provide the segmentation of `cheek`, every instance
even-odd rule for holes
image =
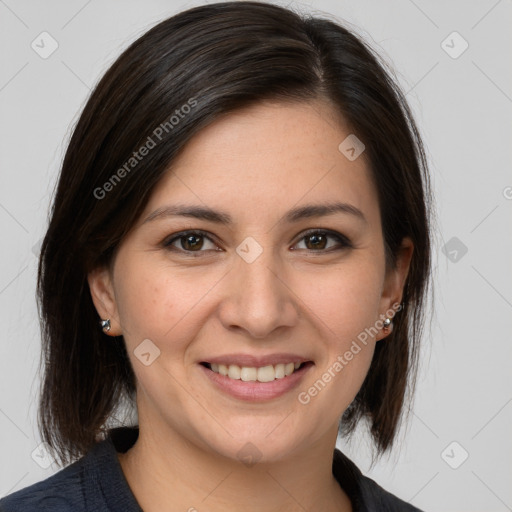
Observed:
[[[374,324],[378,317],[378,312],[381,296],[382,275],[379,266],[374,262],[366,262],[362,261],[349,265],[341,265],[336,269],[323,273],[318,273],[305,279],[304,276],[299,276],[294,286],[296,290],[300,290],[298,294],[304,303],[317,319],[321,320],[322,330],[326,332],[326,338],[330,339],[342,349],[348,339]]]
[[[373,329],[378,318],[381,277],[377,267],[365,266],[363,272],[354,267],[350,273],[346,268],[336,273],[330,273],[328,278],[317,280],[319,287],[315,288],[315,293],[309,293],[305,302],[312,313],[309,317],[318,319],[316,325],[319,335],[317,368],[314,376],[299,391],[298,400],[310,414],[311,421],[320,423],[323,429],[342,415],[358,393],[368,373],[374,352],[377,331]]]
[[[162,285],[153,273],[146,269],[138,272],[128,271],[124,273],[122,284],[118,286],[118,293],[116,297],[121,325],[126,340],[130,339],[132,343],[136,342],[136,338],[154,336],[160,331],[161,313],[163,303],[168,304],[169,296],[172,292]]]
[[[328,407],[329,401],[336,397],[336,405],[346,408],[358,392],[369,370],[375,347],[375,337],[379,331],[375,328],[375,323],[379,318],[379,307],[381,295],[382,270],[376,261],[355,261],[323,275],[317,274],[314,279],[308,279],[300,284],[298,280],[295,286],[301,286],[300,295],[307,307],[313,314],[309,316],[316,321],[316,329],[320,333],[318,370],[321,382],[311,391],[311,397],[320,395],[316,405]],[[325,387],[327,392],[321,392]]]
[[[146,338],[153,340],[163,352],[171,341],[173,352],[179,353],[181,341],[193,336],[193,332],[188,332],[198,327],[197,315],[201,310],[201,303],[218,280],[218,276],[205,273],[182,272],[161,264],[152,264],[142,261],[133,262],[129,265],[119,266],[119,276],[123,275],[123,279],[119,281],[116,297],[121,325],[127,346],[133,347]]]

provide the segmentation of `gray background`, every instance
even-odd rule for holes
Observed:
[[[512,316],[512,228],[512,175],[510,165],[512,95],[511,40],[512,2],[508,0],[464,1],[321,1],[286,4],[305,11],[321,11],[345,22],[372,44],[396,70],[424,137],[431,165],[439,223],[434,258],[435,299],[432,328],[426,332],[416,399],[409,423],[402,429],[396,450],[369,470],[369,439],[361,428],[353,442],[338,444],[363,470],[385,488],[426,511],[512,511],[512,388],[510,375]],[[48,205],[71,128],[92,87],[114,59],[132,41],[164,17],[203,2],[156,1],[28,1],[0,0],[0,43],[2,62],[0,73],[0,222],[1,235],[0,308],[2,335],[0,347],[0,497],[51,475],[59,468],[45,457],[35,422],[38,389],[39,331],[34,294],[38,246],[45,229]],[[59,45],[52,55],[44,59],[39,54],[52,48],[49,36],[38,36],[46,30]],[[30,44],[39,44],[38,54]]]

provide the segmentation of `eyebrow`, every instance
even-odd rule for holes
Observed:
[[[208,207],[193,205],[176,204],[164,206],[152,212],[143,222],[143,224],[159,219],[177,216],[193,218],[230,226],[234,223],[231,215],[225,212],[212,209]],[[284,216],[283,220],[288,223],[294,223],[304,219],[332,215],[339,213],[348,214],[366,223],[368,222],[361,210],[351,204],[339,202],[333,203],[309,204],[289,210]]]

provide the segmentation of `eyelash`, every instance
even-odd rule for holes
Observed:
[[[297,243],[301,242],[306,238],[314,234],[327,236],[333,238],[341,244],[341,246],[336,248],[322,249],[317,250],[305,249],[308,253],[328,253],[354,247],[351,242],[346,236],[333,231],[322,229],[310,229],[303,233]],[[183,238],[189,235],[193,235],[206,238],[210,241],[215,244],[215,241],[210,237],[208,233],[202,230],[190,230],[173,234],[170,238],[163,242],[164,248],[174,252],[179,252],[188,256],[196,257],[200,257],[200,253],[207,252],[207,250],[189,251],[172,246],[174,242]]]

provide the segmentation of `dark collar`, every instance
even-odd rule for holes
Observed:
[[[114,512],[143,512],[128,484],[123,472],[116,452],[125,452],[134,444],[138,436],[138,428],[128,427],[122,427],[109,430],[109,436],[104,440],[96,444],[85,457],[84,461],[87,477],[84,481],[88,488],[84,489],[86,504],[86,510],[94,510],[95,500],[99,488],[108,509]],[[89,495],[91,502],[87,503]]]

